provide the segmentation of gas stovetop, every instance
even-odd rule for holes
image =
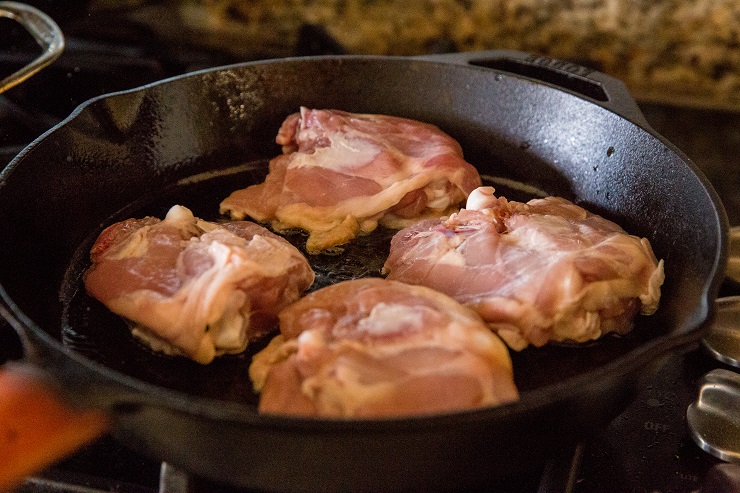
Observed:
[[[629,407],[605,429],[600,431],[590,440],[573,449],[566,448],[542,470],[534,470],[529,474],[511,478],[502,478],[498,492],[556,492],[589,493],[660,492],[690,493],[700,489],[710,469],[722,462],[700,449],[690,437],[685,418],[687,406],[697,397],[697,382],[706,372],[721,366],[699,348],[686,353],[670,357]],[[22,493],[103,492],[142,493],[235,493],[239,490],[212,484],[199,478],[191,477],[166,464],[139,454],[119,445],[107,435],[79,451],[70,457],[29,479],[18,491]],[[2,348],[11,348],[16,344],[7,332],[3,335]],[[17,356],[17,351],[13,349],[11,357]]]
[[[577,493],[642,492],[693,492],[699,490],[711,469],[722,462],[700,449],[691,439],[686,422],[686,407],[697,398],[697,382],[706,372],[723,366],[698,348],[668,358],[635,401],[605,429],[574,449],[566,449],[545,468],[520,477],[501,479],[500,491],[525,492],[568,491]],[[79,104],[92,97],[137,86],[202,68],[238,62],[233,56],[203,47],[175,45],[158,39],[156,32],[122,21],[109,20],[104,29],[101,23],[77,23],[67,34],[67,49],[53,65],[0,97],[0,166],[4,166],[27,144],[67,116]],[[19,492],[166,492],[233,491],[186,475],[166,464],[119,446],[111,437],[105,437],[25,482]],[[651,125],[695,161],[717,189],[727,209],[731,224],[740,224],[740,167],[734,162],[740,154],[740,115],[709,110],[641,105]],[[0,77],[8,74],[33,57],[33,44],[16,25],[0,18]],[[333,53],[342,51],[318,29],[308,27],[295,50],[295,55]],[[0,362],[21,357],[21,349],[13,333],[6,326],[0,327]],[[734,285],[724,287],[723,295],[740,294]]]

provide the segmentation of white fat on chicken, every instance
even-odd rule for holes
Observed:
[[[470,194],[465,209],[444,218],[424,221],[400,231],[393,237],[390,253],[383,269],[389,279],[430,287],[446,294],[474,309],[511,348],[519,351],[529,345],[541,346],[551,341],[580,343],[596,339],[608,333],[624,334],[630,331],[636,314],[650,315],[656,311],[664,278],[663,260],[657,260],[647,239],[628,234],[619,226],[560,197],[547,197],[522,203],[495,196],[493,187],[481,187]]]
[[[259,410],[264,413],[346,418],[357,418],[429,414],[498,405],[516,400],[518,393],[513,380],[512,365],[506,346],[486,326],[476,314],[445,295],[427,288],[374,278],[337,283],[312,293],[280,312],[280,333],[255,357],[250,367],[250,376],[256,390],[261,392]]]
[[[187,207],[173,206],[162,221],[156,218],[130,219],[112,225],[101,233],[91,251],[92,264],[85,275],[84,282],[88,293],[130,322],[133,335],[154,350],[174,355],[183,355],[205,365],[218,356],[243,352],[249,342],[275,329],[278,311],[301,296],[314,280],[314,274],[304,256],[285,240],[256,224],[244,221],[218,224],[197,219]]]

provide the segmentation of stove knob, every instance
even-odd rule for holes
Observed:
[[[702,342],[704,347],[712,357],[723,363],[740,368],[740,296],[731,296],[719,298],[715,301],[716,314]]]
[[[726,277],[732,282],[736,283],[736,285],[740,286],[740,226],[735,226],[730,228],[729,235],[728,259],[726,269]]]
[[[706,475],[699,493],[740,493],[740,465],[732,464],[717,464],[710,469]]]
[[[697,400],[688,407],[686,416],[691,435],[699,447],[722,460],[730,462],[740,462],[740,392],[740,374],[724,369],[716,369],[707,373],[702,379]]]

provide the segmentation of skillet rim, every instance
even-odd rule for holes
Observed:
[[[657,139],[679,158],[699,180],[717,215],[720,236],[712,267],[712,274],[706,278],[701,290],[700,303],[683,326],[645,342],[593,370],[551,385],[525,391],[516,402],[476,409],[426,415],[392,417],[377,419],[336,419],[259,414],[253,405],[197,396],[164,387],[124,374],[68,348],[23,313],[0,283],[0,312],[21,336],[25,353],[22,362],[33,352],[33,346],[27,339],[27,331],[48,347],[107,381],[132,393],[119,398],[107,394],[101,402],[89,401],[114,412],[126,412],[130,405],[160,406],[221,420],[241,422],[266,427],[285,429],[294,428],[331,431],[367,429],[378,430],[420,428],[434,428],[447,425],[449,421],[483,421],[530,412],[545,405],[577,397],[585,387],[606,376],[625,375],[659,360],[677,350],[698,342],[714,313],[713,299],[717,296],[727,255],[728,218],[716,191],[704,174],[682,151],[643,122],[636,122],[613,108],[587,97],[556,85],[496,69],[457,63],[444,54],[439,61],[432,56],[414,57],[364,55],[328,55],[324,56],[296,57],[252,61],[207,68],[170,77],[130,89],[99,95],[80,104],[67,117],[32,141],[0,173],[0,194],[6,180],[38,144],[78,117],[91,106],[111,98],[141,92],[179,80],[256,65],[289,64],[297,62],[356,61],[384,62],[391,61],[413,62],[426,65],[435,64],[446,67],[455,66],[462,70],[482,71],[519,79],[523,83],[543,85],[581,99],[615,115]]]

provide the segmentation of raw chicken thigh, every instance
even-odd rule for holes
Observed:
[[[367,278],[338,283],[314,292],[280,312],[280,333],[268,346],[254,357],[250,370],[255,389],[261,392],[259,410],[266,413],[329,417],[372,417],[410,415],[459,410],[499,404],[519,399],[512,375],[512,365],[506,346],[493,334],[476,314],[447,296],[427,288],[375,278]]]
[[[447,294],[475,310],[512,349],[520,350],[529,345],[541,346],[551,341],[585,342],[609,333],[624,334],[631,330],[636,313],[650,315],[657,309],[664,276],[663,261],[658,262],[647,239],[629,235],[621,227],[562,198],[552,197],[532,200],[525,204],[495,197],[493,187],[480,187],[469,196],[466,208],[446,218],[423,221],[399,232],[394,236],[384,269],[390,279],[426,286]]]
[[[206,365],[221,354],[243,352],[249,341],[261,336],[275,328],[279,309],[298,299],[313,282],[314,274],[305,257],[290,243],[256,224],[246,221],[218,224],[199,220],[184,206],[173,206],[162,221],[156,218],[130,219],[115,224],[102,231],[91,251],[92,265],[83,278],[87,292],[107,306],[110,310],[132,322],[134,335],[156,350],[185,356]]]
[[[289,116],[281,126],[275,142],[283,146],[283,154],[271,160],[266,181],[234,192],[221,203],[220,210],[236,219],[249,216],[260,222],[269,222],[275,231],[297,228],[308,231],[307,252],[316,253],[346,243],[360,234],[373,231],[380,224],[392,228],[402,228],[424,217],[438,217],[449,213],[481,183],[477,170],[463,159],[461,147],[456,141],[432,125],[399,117],[365,114],[354,114],[336,110],[314,110],[301,108],[299,113]]]

